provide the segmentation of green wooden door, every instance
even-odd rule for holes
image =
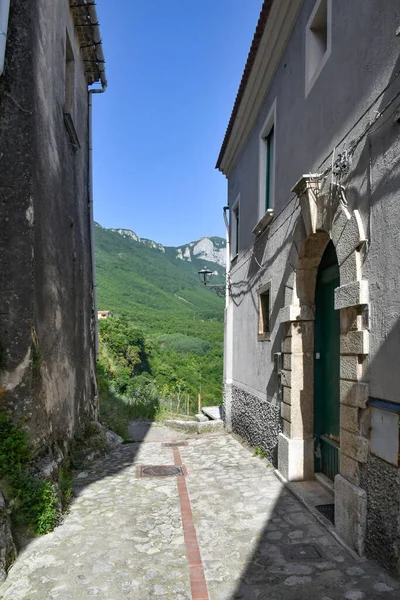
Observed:
[[[340,313],[334,309],[334,289],[340,285],[339,270],[336,253],[333,243],[329,242],[321,261],[317,277],[315,303],[314,374],[314,420],[315,442],[315,471],[323,473],[331,479],[339,472],[340,441],[339,437],[340,429]]]

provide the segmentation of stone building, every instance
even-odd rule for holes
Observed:
[[[360,554],[366,552],[396,572],[400,566],[400,502],[399,451],[400,371],[398,365],[400,349],[399,185],[400,179],[400,6],[397,0],[351,0],[265,0],[216,167],[227,177],[230,218],[230,258],[225,327],[224,398],[226,425],[266,451],[286,481],[312,480],[318,472],[334,481],[335,527],[342,538]]]
[[[49,460],[57,461],[67,447],[68,442],[85,422],[96,418],[98,409],[95,376],[95,346],[97,315],[94,296],[94,259],[92,243],[91,126],[92,91],[104,91],[106,84],[103,53],[94,2],[59,0],[7,0],[0,3],[2,39],[6,39],[4,69],[0,77],[0,344],[0,410],[10,410],[28,431],[37,453],[47,452]]]

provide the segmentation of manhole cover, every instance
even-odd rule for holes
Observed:
[[[317,505],[314,507],[320,511],[323,514],[321,515],[325,516],[333,525],[335,521],[334,516],[334,504],[325,504],[323,505]]]
[[[162,446],[165,447],[178,447],[187,446],[188,444],[188,443],[184,441],[179,441],[181,442],[166,442],[162,443]]]
[[[162,477],[183,476],[184,472],[182,466],[175,466],[161,465],[159,466],[141,466],[139,476],[144,477]]]
[[[323,558],[323,556],[317,547],[311,544],[293,544],[282,549],[284,555],[287,560],[319,560]]]

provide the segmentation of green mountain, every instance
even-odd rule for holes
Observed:
[[[199,334],[206,328],[208,321],[223,321],[223,313],[224,301],[200,283],[198,271],[205,267],[215,273],[212,283],[223,284],[225,268],[219,264],[192,254],[190,260],[177,258],[185,247],[174,248],[170,247],[165,248],[149,240],[138,241],[138,236],[127,230],[107,230],[96,223],[95,228],[95,242],[98,306],[99,310],[110,310],[114,313],[131,319],[148,331],[168,333],[175,332],[193,334],[193,327]],[[218,250],[225,247],[225,241],[221,238],[202,238],[214,242]],[[192,242],[193,246],[199,242]]]
[[[200,283],[198,271],[205,267],[214,273],[211,283],[223,284],[225,276],[225,240],[217,237],[206,238],[178,247],[165,247],[151,240],[141,238],[134,232],[123,229],[115,230],[107,229],[95,224],[95,243],[98,310],[111,310],[114,316],[123,317],[144,333],[149,354],[149,376],[159,390],[164,386],[175,386],[183,380],[186,391],[194,401],[197,397],[200,376],[205,403],[214,404],[221,402],[224,300]]]

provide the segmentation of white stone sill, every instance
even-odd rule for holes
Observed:
[[[272,220],[274,216],[274,209],[270,208],[272,209],[267,209],[266,213],[263,216],[258,222],[252,231],[256,236],[259,236],[266,228],[270,223]]]

